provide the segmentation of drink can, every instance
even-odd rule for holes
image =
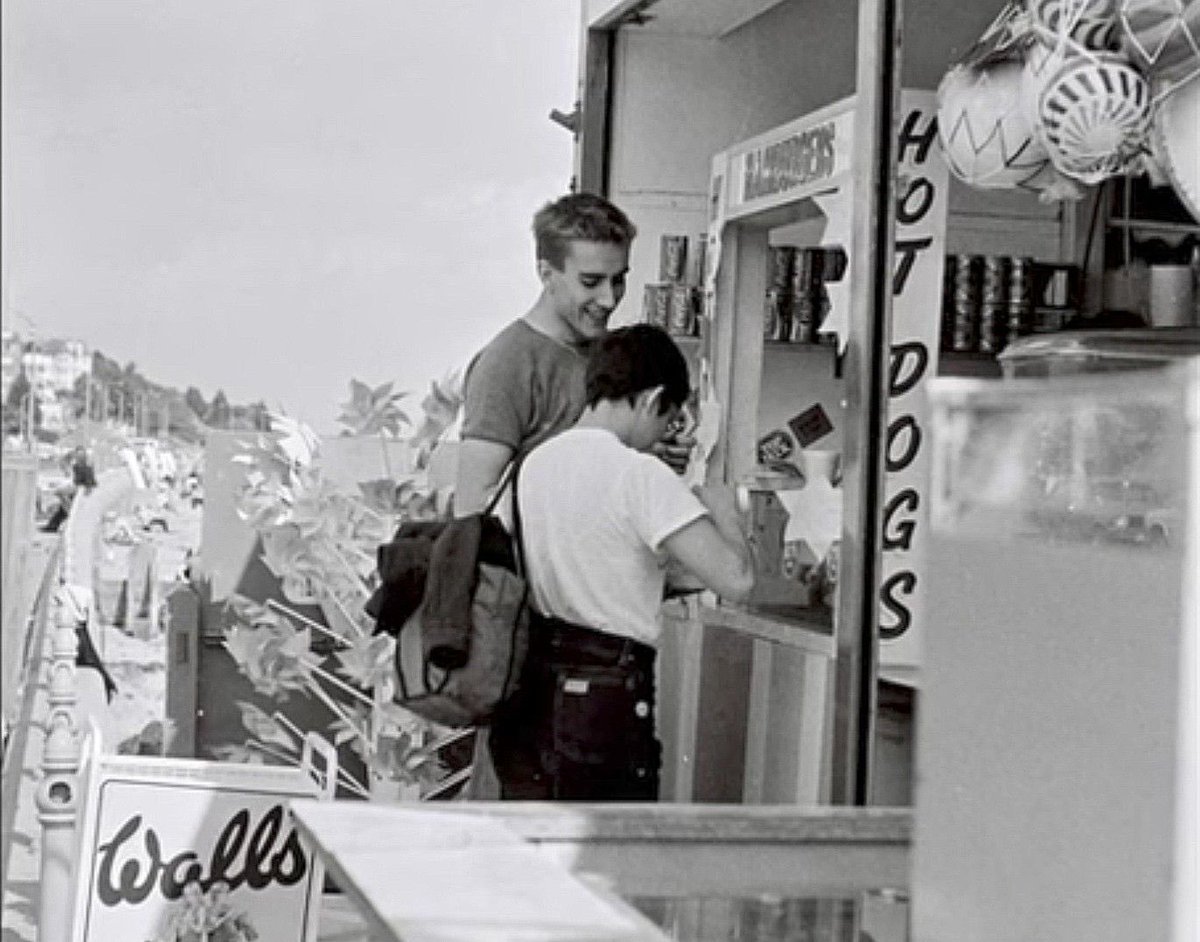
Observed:
[[[1033,300],[1033,260],[1028,257],[1013,257],[1009,261],[1008,298],[1009,302],[1025,302],[1031,305]]]
[[[652,284],[646,284],[644,291],[643,312],[645,322],[665,330],[669,327],[670,293],[670,285]]]
[[[979,256],[964,254],[954,256],[953,285],[951,297],[951,349],[957,352],[970,352],[976,350],[978,345],[979,301],[979,275],[981,260]]]
[[[792,307],[790,327],[787,339],[794,343],[814,343],[817,338],[816,330],[817,326],[817,303],[811,292],[806,296],[793,296],[792,301]]]
[[[1007,305],[1007,339],[1011,341],[1017,337],[1027,335],[1032,331],[1033,317],[1033,308],[1031,303],[1010,300]]]
[[[669,304],[668,329],[672,334],[690,336],[694,332],[695,324],[695,289],[685,284],[674,284],[669,287]]]
[[[958,352],[970,352],[977,350],[978,338],[979,309],[971,299],[964,300],[956,297],[953,304],[951,322],[951,350]]]
[[[982,303],[980,307],[977,348],[980,352],[992,354],[999,353],[1005,344],[1007,329],[1007,309],[1006,305],[994,303]]]
[[[983,257],[980,272],[980,304],[984,306],[1004,303],[1007,299],[1009,286],[1009,277],[1008,259],[1004,256],[989,255]]]
[[[687,237],[683,235],[663,235],[660,240],[660,282],[680,283],[684,279],[685,273],[687,246]]]
[[[808,249],[803,249],[796,252],[791,282],[792,293],[795,298],[810,296],[820,276],[820,250]]]
[[[701,233],[692,240],[688,253],[688,271],[687,282],[695,286],[704,286],[705,272],[707,241],[706,233]]]
[[[954,276],[956,289],[964,289],[973,290],[977,281],[980,264],[980,256],[965,254],[959,254],[954,257]]]
[[[831,308],[831,298],[823,280],[817,287],[814,299],[814,335],[813,342],[819,342],[820,338],[818,333]]]
[[[955,255],[945,255],[944,262],[940,325],[940,349],[945,350],[953,349],[951,341],[953,324],[954,307]]]
[[[772,246],[769,251],[770,255],[769,274],[769,288],[786,289],[791,282],[796,256],[796,249],[791,246]]]
[[[767,340],[787,340],[790,327],[790,294],[786,288],[771,288],[766,291],[763,315],[763,337]]]

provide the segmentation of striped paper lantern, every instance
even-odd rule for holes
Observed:
[[[1084,183],[1093,184],[1109,176],[1130,170],[1146,147],[1151,113],[1151,99],[1147,81],[1122,57],[1111,53],[1069,59],[1044,85],[1038,103],[1039,128],[1051,160],[1060,171]]]
[[[1053,46],[1065,46],[1078,52],[1109,50],[1117,47],[1118,35],[1116,0],[1026,0],[1026,7],[1034,26],[1035,33],[1043,43]]]

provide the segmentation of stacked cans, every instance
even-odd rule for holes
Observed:
[[[1034,310],[1034,262],[1026,257],[959,254],[946,259],[942,347],[957,352],[999,353],[1009,341],[1032,331]]]
[[[1014,257],[1009,259],[1008,290],[1008,340],[1031,333],[1033,329],[1034,313],[1034,263],[1030,257]]]
[[[949,316],[950,320],[950,349],[959,352],[973,351],[977,348],[978,338],[979,282],[978,275],[980,257],[961,253],[948,260],[948,264],[952,264]]]
[[[792,311],[791,289],[796,257],[796,248],[789,246],[774,246],[769,248],[768,271],[768,279],[763,316],[763,335],[766,340],[784,341],[789,340]]]
[[[812,343],[817,341],[817,328],[823,315],[822,306],[822,257],[820,250],[803,249],[796,252],[792,281],[792,316],[788,340],[795,343]]]
[[[1006,341],[1008,318],[1007,304],[1008,290],[1008,260],[1005,256],[988,256],[981,258],[980,279],[978,344],[979,352],[993,354],[1000,352]]]
[[[693,337],[697,332],[697,316],[701,298],[699,284],[703,274],[704,236],[694,239],[694,250],[689,254],[689,240],[687,236],[670,234],[661,236],[659,282],[645,285],[643,302],[643,320],[676,335]]]
[[[768,283],[764,307],[763,329],[764,339],[797,343],[815,343],[819,341],[818,330],[829,307],[828,294],[825,285],[826,275],[840,278],[840,271],[834,272],[844,261],[844,254],[818,248],[797,249],[789,246],[777,246],[770,249]]]

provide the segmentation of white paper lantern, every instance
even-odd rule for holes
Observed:
[[[1180,199],[1200,225],[1200,78],[1196,78],[1177,88],[1173,94],[1160,101],[1155,110],[1150,138],[1154,159],[1165,174]]]
[[[1119,16],[1122,51],[1151,78],[1169,84],[1182,82],[1200,73],[1200,0],[1122,0]]]
[[[1010,61],[983,68],[956,66],[943,78],[938,90],[938,128],[943,151],[951,171],[969,185],[982,188],[1010,189],[1021,187],[1038,190],[1052,181],[1054,174],[1046,148],[1037,137],[1023,93],[1023,64],[1019,61]]]
[[[1132,168],[1146,146],[1151,112],[1151,99],[1147,83],[1140,73],[1119,56],[1103,54],[1070,58],[1044,85],[1038,101],[1039,131],[1053,164],[1064,173],[1089,185]]]

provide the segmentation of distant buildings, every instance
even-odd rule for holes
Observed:
[[[0,379],[0,390],[5,398],[18,375],[23,371],[40,405],[41,425],[47,430],[60,432],[66,429],[66,407],[59,394],[70,394],[78,378],[91,372],[92,354],[83,341],[73,340],[50,339],[42,341],[25,341],[13,331],[5,330],[0,337],[2,352]]]

